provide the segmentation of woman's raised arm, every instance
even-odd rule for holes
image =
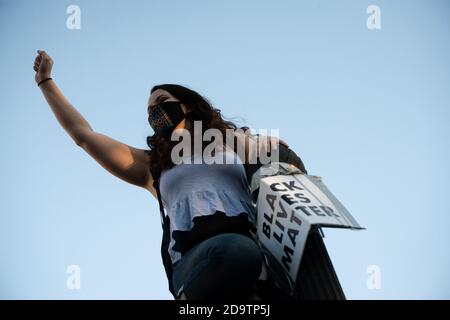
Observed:
[[[64,96],[56,84],[54,80],[45,80],[51,77],[51,70],[53,65],[53,61],[45,51],[39,50],[33,67],[36,72],[35,79],[55,116],[60,124],[75,142],[79,146],[95,159],[98,163],[112,174],[126,182],[148,189],[155,197],[156,193],[152,185],[153,180],[149,169],[150,159],[145,150],[132,147],[105,135],[95,132],[81,114],[70,103]]]

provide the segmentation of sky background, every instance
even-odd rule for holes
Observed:
[[[450,299],[449,223],[450,151],[449,145],[450,93],[450,1],[276,1],[272,0],[232,1],[24,1],[0,0],[0,59],[1,63],[0,164],[0,299],[172,299],[160,255],[161,227],[157,202],[148,191],[123,182],[109,173],[72,141],[57,121],[36,85],[32,66],[38,49],[45,49],[54,61],[53,77],[65,95],[97,131],[136,147],[147,149],[146,138],[152,131],[147,122],[146,105],[151,86],[163,83],[176,83],[190,87],[207,97],[229,119],[254,128],[278,128],[281,136],[302,159],[309,173],[321,176],[328,187],[367,231],[325,230],[325,242],[346,295],[350,299]],[[381,30],[368,30],[366,8],[373,3],[381,8]],[[66,8],[72,4],[81,7],[81,30],[68,30]],[[68,265],[78,265],[81,269],[81,290],[69,290],[66,286]],[[366,284],[369,265],[380,266],[381,289],[369,289]]]

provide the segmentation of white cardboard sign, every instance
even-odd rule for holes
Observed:
[[[290,175],[278,175],[262,178],[259,182],[259,191],[257,205],[257,233],[260,243],[266,247],[289,275],[294,282],[296,281],[302,255],[309,231],[312,225],[324,227],[363,229],[339,201],[335,198],[318,177],[304,174],[292,174]]]

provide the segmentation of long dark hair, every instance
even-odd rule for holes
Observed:
[[[231,129],[236,130],[238,127],[231,121],[224,120],[220,109],[213,107],[209,100],[195,91],[183,86],[175,84],[163,84],[155,85],[151,90],[151,94],[158,89],[162,89],[168,92],[191,110],[186,117],[186,122],[202,121],[202,136],[205,130],[212,128],[219,129],[223,136],[223,142],[226,138],[226,130]],[[147,137],[147,144],[151,150],[146,151],[150,155],[151,163],[150,167],[153,172],[160,172],[175,166],[171,159],[171,151],[173,147],[179,141],[171,141],[155,133],[154,135]],[[193,137],[193,126],[185,129],[190,131],[191,137]],[[244,126],[239,128],[244,131],[250,129]],[[203,142],[203,150],[207,143]],[[232,145],[236,146],[236,142]]]

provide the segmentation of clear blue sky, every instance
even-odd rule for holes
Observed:
[[[160,257],[161,229],[157,203],[147,191],[123,182],[105,170],[76,145],[59,125],[35,84],[32,67],[37,49],[45,49],[54,59],[54,78],[66,96],[97,131],[136,147],[146,148],[146,136],[152,133],[146,119],[146,104],[150,88],[159,83],[177,83],[191,87],[204,95],[229,118],[254,128],[279,128],[281,137],[301,156],[310,174],[321,175],[327,185],[361,224],[367,227],[367,231],[325,230],[327,246],[347,297],[351,299],[411,299],[450,298],[449,211],[450,28],[449,1],[198,1],[0,1],[1,76],[0,159],[0,298],[79,299],[171,299]],[[66,289],[66,267],[73,264],[81,267],[81,290]],[[66,7],[75,3],[81,7],[81,30],[68,30]],[[368,30],[366,9],[372,3],[381,8],[381,30]],[[366,285],[368,264],[381,267],[381,290],[369,290]]]

